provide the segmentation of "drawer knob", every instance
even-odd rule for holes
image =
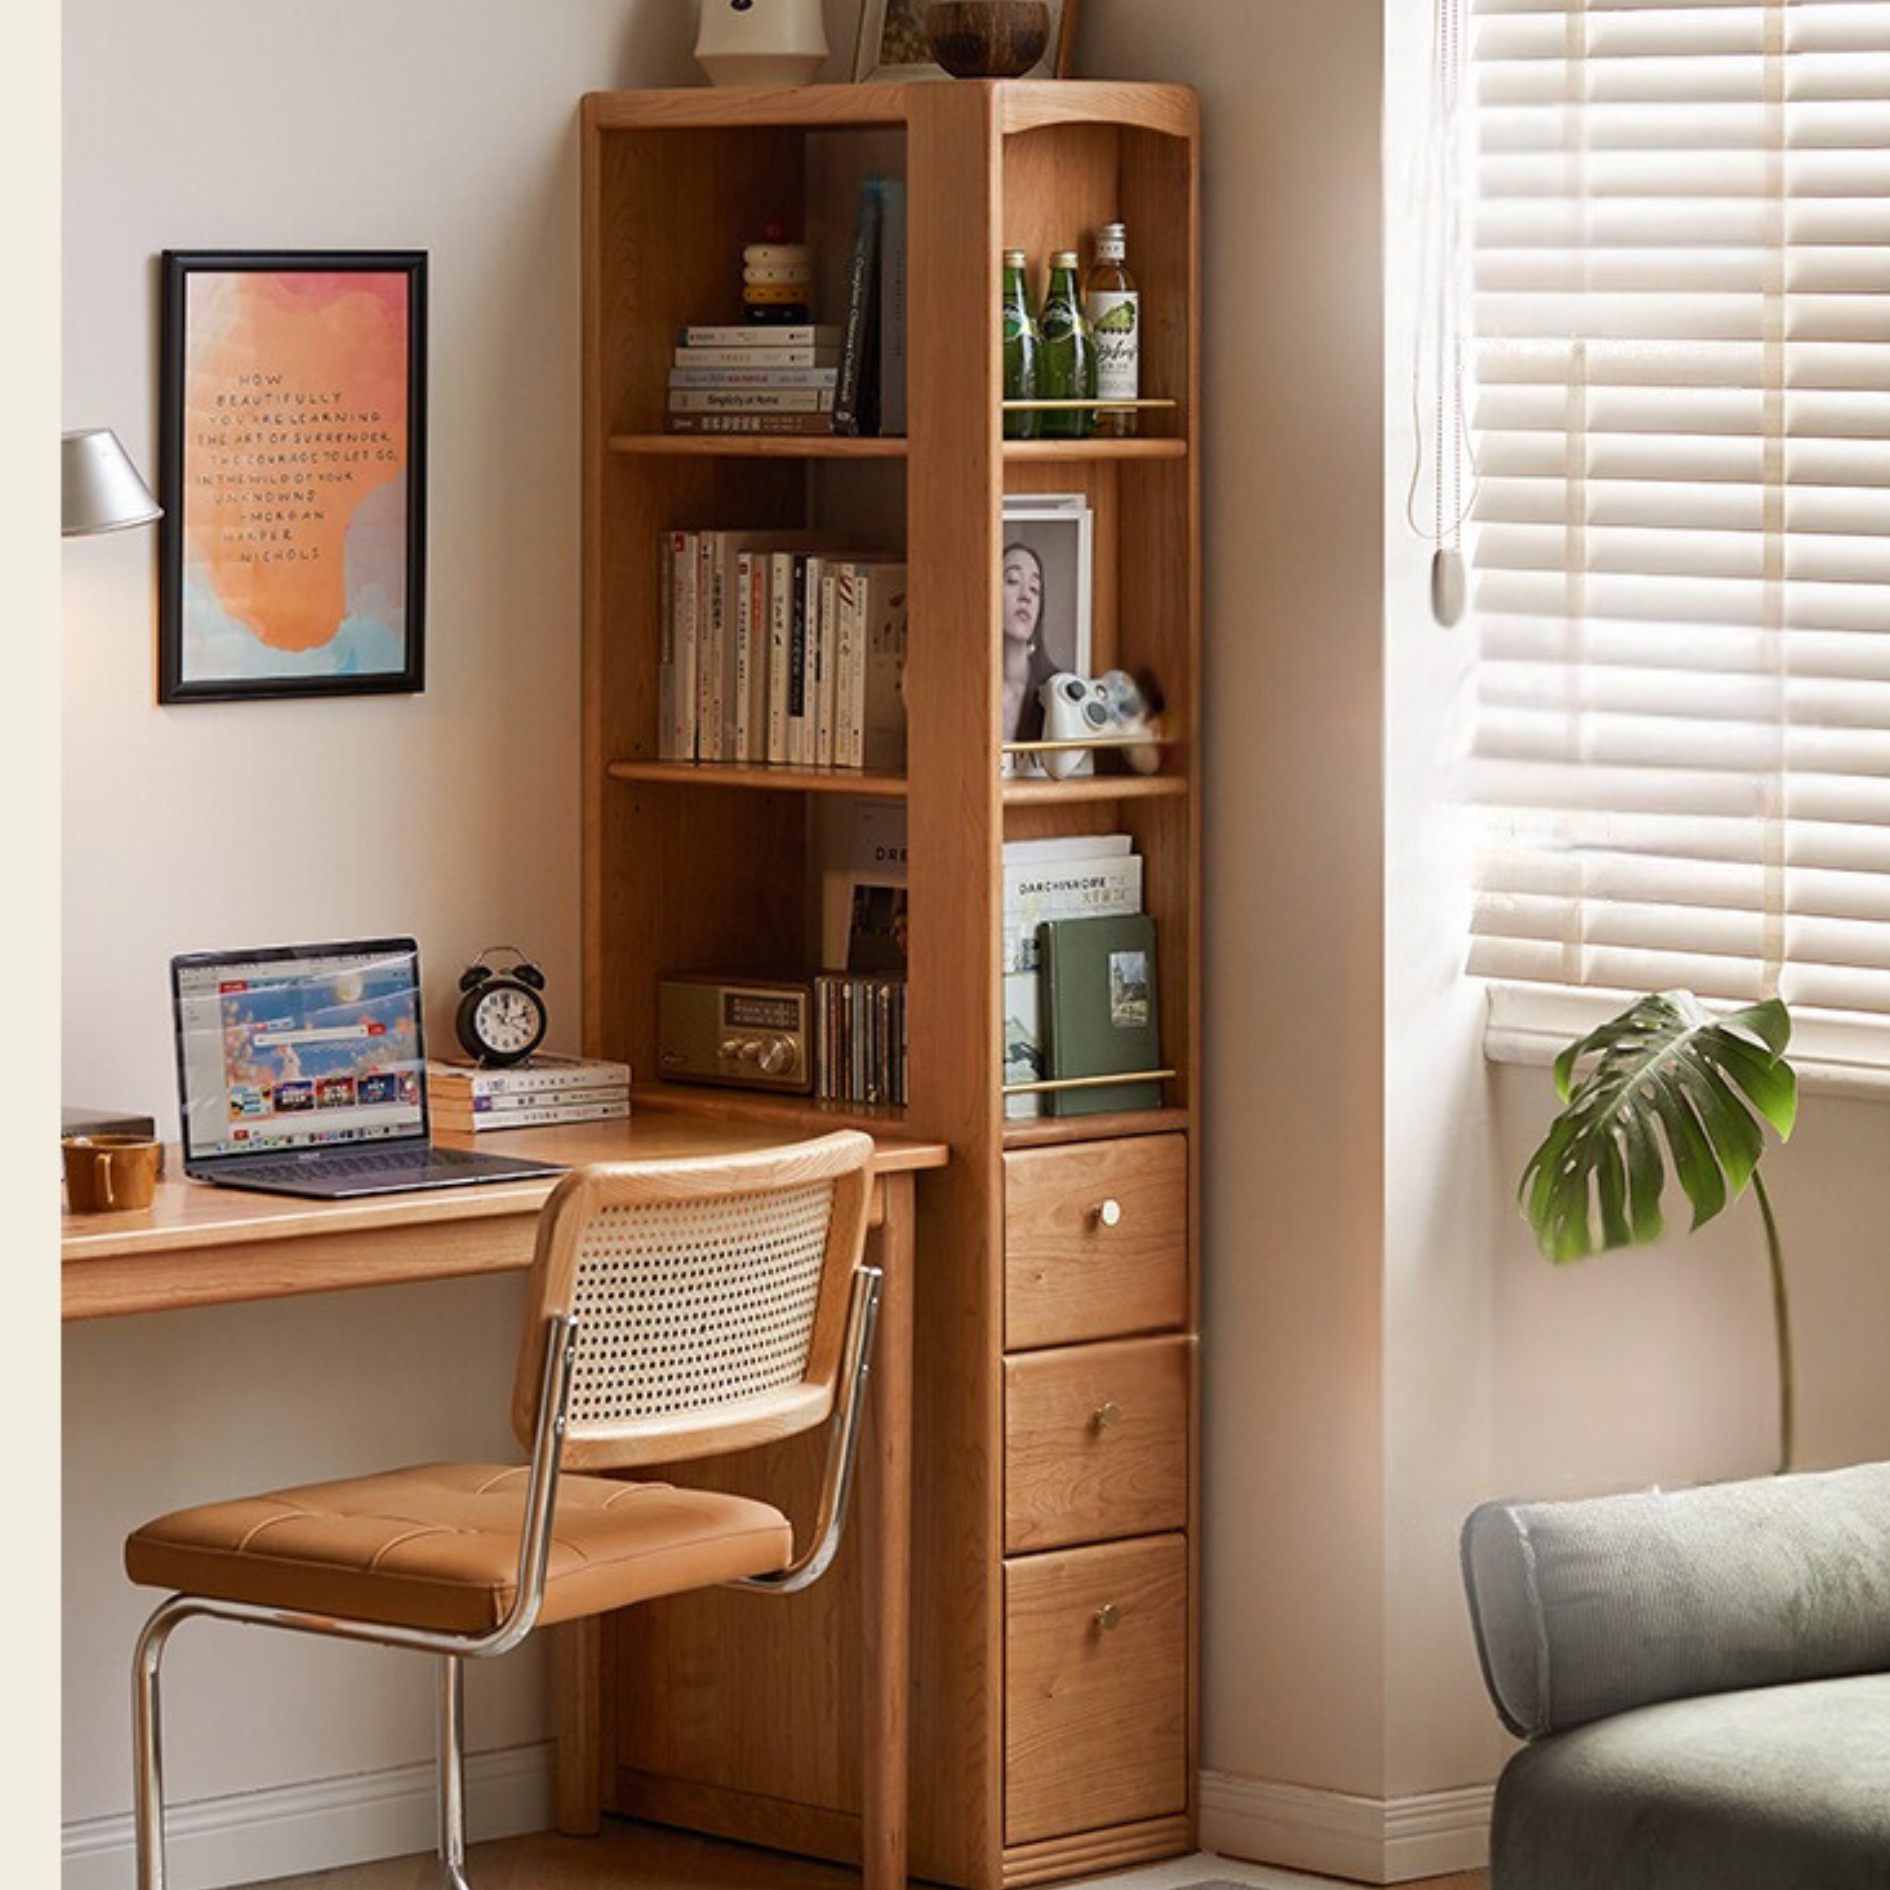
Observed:
[[[1100,1226],[1112,1228],[1120,1223],[1122,1216],[1121,1204],[1115,1198],[1105,1198],[1096,1209],[1095,1217]]]
[[[1107,1632],[1115,1630],[1121,1624],[1122,1616],[1120,1608],[1115,1604],[1103,1604],[1096,1612],[1094,1619],[1097,1627],[1100,1631]]]
[[[1123,1414],[1121,1407],[1113,1400],[1107,1400],[1097,1408],[1093,1415],[1093,1427],[1100,1431],[1116,1426],[1122,1422]]]

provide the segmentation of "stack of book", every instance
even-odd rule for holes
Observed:
[[[428,1104],[435,1128],[459,1133],[513,1129],[629,1117],[630,1068],[617,1061],[540,1054],[504,1068],[488,1068],[467,1062],[430,1060],[427,1066]]]
[[[672,530],[663,535],[660,559],[658,696],[659,754],[663,759],[852,768],[897,774],[906,764],[906,725],[902,678],[906,652],[906,566],[895,552],[847,551],[829,538],[806,532]]]
[[[840,326],[826,324],[713,324],[687,326],[679,331],[669,377],[668,422],[670,431],[799,434],[827,434],[834,431],[833,412],[840,357]]]
[[[1126,832],[1006,842],[1002,862],[1002,1068],[1005,1087],[1039,1083],[1063,1073],[1051,1068],[1042,975],[1042,929],[1046,921],[1142,913],[1143,863]],[[1046,1092],[1025,1089],[1005,1094],[1005,1115],[1013,1120],[1063,1112],[1046,1104]]]

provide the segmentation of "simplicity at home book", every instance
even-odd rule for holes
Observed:
[[[1132,913],[1046,921],[1039,927],[1048,1073],[1054,1080],[1152,1072],[1160,1068],[1154,923],[1146,914]],[[1145,1076],[1143,1080],[1047,1092],[1052,1115],[1067,1116],[1158,1107],[1161,1097],[1160,1081]]]

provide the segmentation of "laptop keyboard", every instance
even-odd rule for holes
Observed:
[[[247,1163],[244,1174],[262,1180],[292,1180],[314,1172],[338,1178],[372,1178],[486,1165],[477,1154],[448,1147],[436,1147],[427,1151],[391,1150],[353,1155],[324,1154],[317,1163],[291,1160]]]

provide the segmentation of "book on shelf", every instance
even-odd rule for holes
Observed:
[[[839,678],[845,696],[837,717],[846,734],[841,763],[875,772],[903,773],[907,759],[907,730],[904,676],[907,654],[907,568],[903,560],[890,556],[855,559],[841,568],[842,622],[849,625]]]
[[[791,324],[739,323],[735,324],[686,324],[677,331],[676,346],[690,348],[736,347],[747,349],[778,348],[837,347],[841,340],[841,325],[824,323]]]
[[[877,947],[864,941],[879,932],[882,913],[887,931],[901,934],[899,949],[903,954],[904,896],[908,882],[906,809],[901,801],[825,795],[813,811],[809,835],[812,887],[809,909],[816,916],[818,931],[806,941],[812,960],[829,971],[880,969],[886,964]]]
[[[835,407],[836,391],[831,387],[730,386],[672,387],[668,394],[668,410],[671,414],[733,412],[752,414],[769,413],[827,413]]]
[[[1062,1117],[1157,1107],[1161,1098],[1161,1080],[1143,1074],[1160,1067],[1155,928],[1151,917],[1138,913],[1047,920],[1039,927],[1047,1076],[1061,1080],[1122,1074],[1135,1080],[1049,1091],[1046,1098],[1051,1115]]]
[[[716,366],[678,366],[671,369],[668,383],[671,390],[718,389],[737,391],[751,389],[830,390],[837,384],[837,365],[780,368]]]
[[[833,369],[838,363],[838,343],[822,345],[732,345],[728,346],[678,345],[672,355],[672,368],[705,371],[721,376],[731,370]]]
[[[669,431],[674,433],[788,435],[830,436],[835,432],[830,412],[781,412],[670,412],[667,417]]]
[[[903,177],[884,178],[878,307],[879,430],[882,435],[904,436],[907,431],[907,337],[906,192]]]
[[[846,311],[841,327],[839,374],[833,405],[834,432],[845,435],[872,435],[878,432],[878,278],[884,206],[884,178],[870,174],[861,184],[856,230],[846,282]]]
[[[1008,1085],[1036,1082],[1049,1076],[1044,1039],[1040,928],[1045,921],[1086,916],[1136,914],[1142,910],[1144,864],[1129,835],[1118,833],[1005,843],[1001,868],[1001,1017],[1003,1082]],[[1007,1119],[1029,1119],[1046,1113],[1043,1092],[1025,1091],[1004,1097]]]

